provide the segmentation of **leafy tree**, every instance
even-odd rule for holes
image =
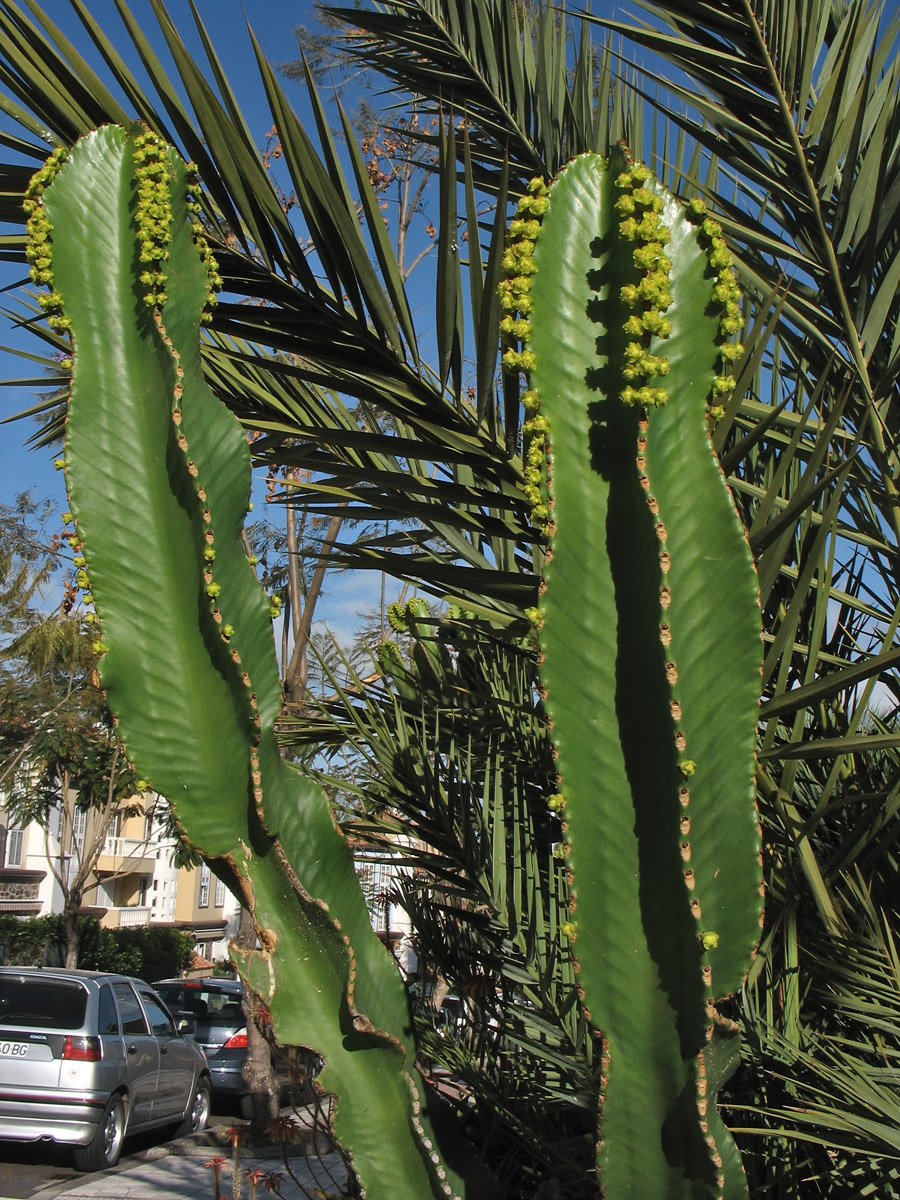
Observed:
[[[0,633],[4,647],[26,634],[32,625],[35,605],[41,598],[41,590],[51,583],[55,570],[57,545],[46,532],[45,526],[52,516],[52,504],[36,504],[28,493],[22,493],[12,505],[3,505],[0,511],[3,535],[0,544]]]
[[[40,589],[56,582],[61,542],[58,535],[43,541],[32,523],[36,516],[49,520],[49,508],[40,509],[23,496],[15,507],[2,513],[2,621],[9,634],[0,655],[0,772],[10,816],[19,823],[36,822],[43,828],[49,868],[63,895],[67,966],[78,964],[80,931],[78,913],[115,815],[133,809],[136,780],[123,751],[97,681],[94,639],[79,610],[73,608],[74,590],[67,588],[59,611],[46,615]],[[84,838],[74,837],[78,813],[90,814]]]
[[[46,669],[40,688],[28,695],[22,690],[8,692],[0,716],[0,744],[4,759],[17,764],[7,787],[7,806],[16,823],[36,822],[43,828],[49,868],[62,893],[67,934],[66,965],[77,963],[79,939],[78,912],[116,814],[144,811],[135,798],[137,781],[127,761],[98,688],[90,678],[92,653],[87,635],[81,634],[79,659],[55,662],[53,672]],[[79,813],[87,815],[84,839],[74,834]]]

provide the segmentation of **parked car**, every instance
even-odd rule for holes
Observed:
[[[249,1091],[241,1073],[248,1053],[247,1029],[242,1007],[242,983],[225,978],[210,977],[199,979],[171,979],[156,981],[153,986],[177,1019],[196,1022],[195,1037],[208,1057],[213,1097],[230,1097],[240,1102],[242,1115],[250,1117]],[[273,1055],[276,1072],[283,1085],[287,1080],[288,1065],[281,1055]]]
[[[0,967],[0,1138],[21,1141],[51,1140],[73,1145],[76,1168],[89,1171],[111,1167],[119,1160],[125,1135],[157,1127],[175,1126],[181,1134],[204,1129],[210,1109],[210,1074],[205,1054],[193,1039],[185,1035],[152,988],[143,981],[116,974],[55,969]]]

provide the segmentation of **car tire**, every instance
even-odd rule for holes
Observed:
[[[200,1079],[195,1086],[190,1106],[183,1119],[176,1128],[175,1137],[182,1137],[199,1132],[206,1128],[209,1118],[211,1103],[211,1093],[210,1084],[207,1079]]]
[[[125,1134],[126,1119],[125,1104],[121,1095],[113,1095],[109,1101],[92,1140],[88,1145],[74,1147],[74,1165],[78,1171],[93,1172],[113,1167],[119,1162]]]

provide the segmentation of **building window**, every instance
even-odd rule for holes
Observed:
[[[372,927],[377,931],[384,931],[388,930],[390,901],[389,896],[390,881],[387,867],[382,863],[363,860],[356,863],[356,871],[365,899]]]
[[[87,814],[86,810],[82,808],[76,808],[73,813],[72,818],[72,839],[80,854],[83,849],[86,828]]]
[[[204,863],[201,868],[199,893],[198,906],[202,908],[208,907],[209,903],[210,885],[210,868]]]
[[[24,844],[24,830],[17,828],[10,828],[7,833],[6,854],[6,861],[5,865],[9,867],[20,867],[22,863]]]
[[[217,879],[216,882],[215,891],[214,906],[220,908],[224,906],[225,900],[225,885],[221,880]]]

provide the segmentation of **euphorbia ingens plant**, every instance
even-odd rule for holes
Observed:
[[[34,278],[50,289],[44,304],[55,329],[72,337],[72,375],[67,417],[65,470],[86,597],[95,603],[101,678],[127,752],[151,786],[169,798],[185,835],[230,883],[254,917],[260,948],[244,954],[241,971],[268,1006],[281,1043],[313,1046],[326,1060],[319,1084],[335,1095],[334,1128],[360,1179],[363,1195],[395,1200],[399,1178],[411,1197],[453,1196],[463,1190],[442,1164],[429,1128],[414,1053],[405,989],[393,962],[371,928],[349,848],[320,787],[281,758],[272,729],[281,702],[269,603],[240,539],[250,493],[250,453],[239,423],[209,389],[202,372],[199,331],[220,281],[199,216],[190,166],[148,129],[106,126],[80,140],[67,156],[57,153],[34,179],[27,199]]]
[[[523,490],[545,558],[538,605],[532,609],[558,776],[548,804],[560,816],[571,911],[558,932],[574,949],[583,1004],[600,1046],[598,1165],[606,1197],[670,1200],[739,1196],[745,1188],[738,1154],[715,1109],[715,1094],[736,1056],[736,1030],[716,1006],[741,985],[757,939],[761,907],[753,770],[760,650],[756,580],[750,553],[708,434],[729,396],[741,311],[722,233],[698,206],[682,206],[641,168],[588,155],[576,159],[549,186],[537,180],[512,224],[502,296],[505,368],[527,373]],[[102,680],[129,754],[150,785],[169,798],[185,834],[240,895],[254,916],[260,948],[244,955],[241,971],[266,1001],[282,1043],[312,1045],[327,1061],[320,1083],[336,1095],[335,1128],[368,1197],[439,1197],[463,1192],[442,1163],[427,1124],[402,982],[370,926],[349,849],[318,786],[281,759],[272,733],[280,702],[269,605],[240,539],[249,496],[249,451],[241,429],[203,380],[199,331],[220,280],[207,242],[188,165],[147,129],[105,127],[48,161],[28,193],[30,260],[52,326],[73,340],[65,464],[83,585],[95,601]]]
[[[583,1000],[601,1045],[598,1167],[608,1199],[729,1197],[747,1194],[740,1159],[715,1107],[715,1093],[737,1058],[736,1026],[719,1014],[716,1002],[739,989],[758,941],[762,902],[754,776],[761,651],[758,591],[752,557],[708,433],[735,386],[730,367],[741,350],[732,337],[741,327],[739,297],[722,231],[698,203],[682,206],[641,166],[588,154],[573,161],[549,187],[536,180],[511,227],[502,292],[507,370],[526,372],[525,485],[533,521],[547,541],[539,605],[530,614],[539,632],[542,680],[559,775],[549,805],[561,814],[572,910],[560,933],[573,942]]]

